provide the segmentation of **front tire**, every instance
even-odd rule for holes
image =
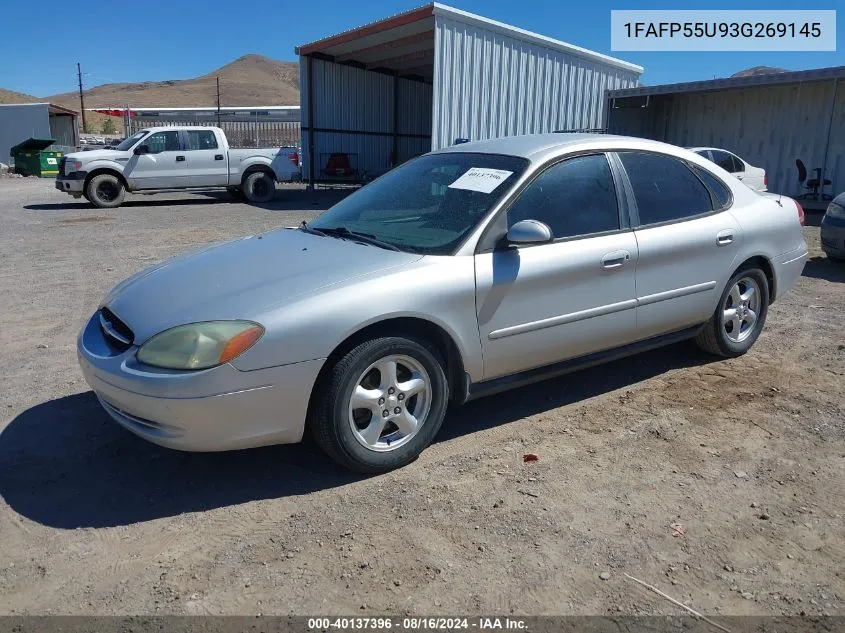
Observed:
[[[248,201],[254,203],[265,203],[270,201],[275,194],[275,181],[270,175],[265,172],[254,172],[247,175],[243,184],[243,193]]]
[[[120,206],[124,200],[125,194],[125,189],[120,179],[111,174],[100,174],[90,179],[85,189],[85,196],[96,208],[115,208]]]
[[[449,388],[442,362],[436,351],[423,342],[401,337],[386,337],[363,342],[350,351],[330,369],[315,394],[309,426],[316,441],[327,454],[343,466],[362,473],[380,473],[404,466],[414,460],[433,440],[442,425],[449,399]]]
[[[754,267],[747,267],[739,270],[732,276],[722,294],[718,305],[713,315],[695,339],[698,346],[704,351],[714,355],[731,358],[743,355],[753,346],[760,334],[766,319],[770,296],[767,277],[763,271]]]

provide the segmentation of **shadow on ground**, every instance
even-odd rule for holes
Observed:
[[[845,282],[845,261],[836,261],[824,256],[817,256],[809,259],[806,263],[801,276],[825,280],[832,282]]]
[[[167,193],[157,194],[148,196],[140,194],[132,195],[121,205],[120,209],[180,206],[208,205],[213,203],[226,204],[242,204],[256,207],[269,211],[321,211],[327,209],[354,191],[354,189],[324,189],[311,192],[303,189],[278,189],[274,199],[267,203],[254,204],[237,200],[225,191],[199,192],[188,198],[169,198]],[[35,211],[103,211],[84,200],[74,200],[61,203],[44,203],[23,205],[25,209]]]
[[[0,496],[19,514],[44,525],[59,528],[110,527],[257,500],[299,495],[348,484],[364,478],[339,468],[310,443],[223,453],[183,453],[154,446],[122,429],[102,411],[92,391],[44,402],[18,415],[0,434]],[[451,410],[437,439],[438,443],[520,420],[525,417],[631,385],[676,368],[700,365],[712,360],[687,342],[640,355],[635,361],[622,360],[477,401]]]

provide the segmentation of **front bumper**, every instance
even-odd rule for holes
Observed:
[[[78,197],[83,194],[85,179],[87,176],[87,172],[82,171],[78,172],[73,172],[69,174],[61,174],[56,178],[55,187],[59,190],[73,195],[74,193]]]
[[[302,438],[310,394],[324,360],[315,360],[252,371],[241,371],[228,364],[206,370],[191,372],[165,370],[145,366],[135,361],[136,345],[124,352],[117,351],[109,345],[101,331],[96,313],[81,332],[77,344],[78,358],[84,376],[108,414],[123,427],[151,442],[171,448],[189,451],[219,451],[274,444],[299,442]]]
[[[821,223],[820,230],[821,248],[829,257],[837,259],[845,259],[845,219],[833,218],[827,215],[825,215]]]

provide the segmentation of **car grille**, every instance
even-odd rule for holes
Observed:
[[[122,351],[130,348],[134,340],[134,334],[131,329],[112,312],[108,308],[104,307],[99,312],[100,327],[108,343],[113,347]]]

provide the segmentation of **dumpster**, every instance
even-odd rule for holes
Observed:
[[[48,139],[30,138],[10,148],[10,154],[15,163],[15,172],[27,176],[54,177],[58,176],[59,163],[63,153],[59,151],[46,151],[48,147],[55,143],[55,139]]]

